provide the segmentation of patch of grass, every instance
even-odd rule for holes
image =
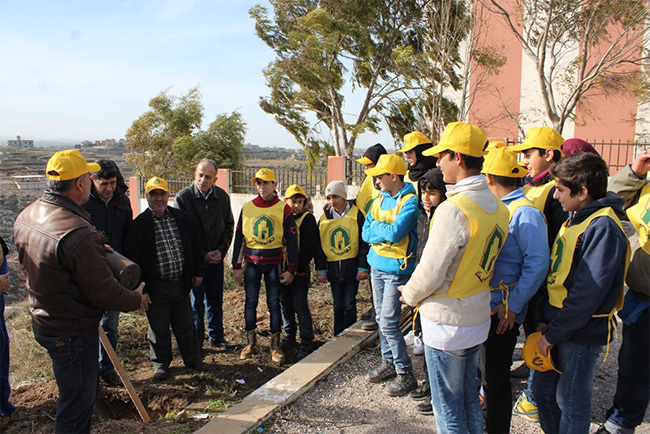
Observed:
[[[215,411],[220,413],[226,410],[228,405],[223,399],[216,399],[212,398],[214,399],[209,399],[206,403],[206,408],[210,410]]]
[[[54,377],[49,357],[46,350],[42,346],[36,342],[32,331],[31,320],[27,303],[20,303],[12,307],[11,314],[7,319],[7,326],[9,337],[11,344],[11,354],[10,381],[14,387],[22,383],[29,382],[36,380],[52,380]]]
[[[147,340],[148,324],[145,312],[134,311],[136,312],[120,313],[120,319],[118,345],[118,356],[127,369],[131,369],[139,366],[143,360],[148,360],[149,356],[149,348]]]

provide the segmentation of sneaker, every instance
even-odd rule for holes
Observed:
[[[361,328],[366,331],[374,331],[378,329],[378,324],[375,320],[374,318],[367,321],[362,324]]]
[[[101,374],[101,378],[108,386],[117,387],[123,387],[123,384],[121,380],[114,370],[104,374]]]
[[[538,422],[539,420],[538,410],[536,406],[529,402],[524,393],[522,393],[517,400],[514,406],[512,411],[513,415],[520,416],[531,421]]]
[[[153,379],[156,380],[161,381],[167,379],[169,376],[169,372],[168,368],[162,367],[157,367],[154,372]]]
[[[415,337],[415,335],[413,330],[410,330],[408,334],[404,336],[404,339],[407,346],[413,345]]]
[[[295,335],[286,335],[281,339],[280,344],[281,349],[286,350],[296,345],[296,339]]]
[[[369,310],[365,312],[360,316],[360,319],[366,321],[370,319],[373,313],[372,310]]]
[[[223,340],[217,341],[210,341],[210,346],[214,348],[226,350],[234,350],[238,349],[239,345],[230,342],[224,339]]]
[[[393,397],[402,396],[410,392],[415,389],[418,385],[417,381],[414,376],[412,371],[402,374],[398,374],[396,378],[391,381],[384,389],[384,392],[388,395]]]
[[[186,367],[199,372],[206,372],[208,369],[208,365],[202,361],[201,361],[190,364],[186,364]]]
[[[416,355],[423,355],[424,353],[424,346],[423,341],[421,336],[415,336],[414,340],[413,349],[413,354]]]
[[[370,383],[378,383],[393,377],[396,375],[396,371],[392,362],[389,362],[382,358],[379,366],[368,374],[367,378]]]
[[[429,385],[428,381],[425,381],[425,382],[410,393],[410,398],[415,401],[421,401],[430,398],[430,394],[431,394]]]
[[[607,429],[606,424],[601,424],[598,428],[596,432],[593,434],[610,434],[610,433]]]
[[[302,340],[301,338],[301,342],[299,350],[297,354],[297,359],[302,359],[308,355],[312,352],[313,352],[313,341],[307,340]]]
[[[415,409],[419,413],[425,415],[433,415],[433,410],[431,400],[429,396],[428,399],[425,400],[417,405]]]

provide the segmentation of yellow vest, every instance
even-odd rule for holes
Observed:
[[[326,256],[329,262],[339,261],[356,257],[359,249],[359,232],[357,219],[359,211],[353,204],[346,215],[336,219],[329,219],[324,213],[321,217],[319,223],[319,230],[322,249]]]
[[[374,181],[373,177],[367,176],[363,182],[360,188],[356,201],[357,206],[359,210],[365,217],[371,209],[373,201],[379,194],[379,190],[373,186]]]
[[[283,229],[285,202],[281,201],[270,207],[266,208],[261,208],[254,205],[252,201],[244,203],[242,210],[243,221],[242,226],[243,235],[246,243],[246,247],[253,249],[272,249],[281,248],[283,244],[284,229]]]
[[[436,294],[436,296],[444,296],[452,298],[465,298],[489,289],[489,283],[494,271],[494,263],[504,244],[508,233],[508,208],[498,199],[497,209],[491,215],[470,199],[459,193],[449,198],[463,213],[470,222],[470,237],[459,266],[452,281],[447,293],[443,294]],[[448,230],[455,230],[458,228],[451,228]]]
[[[377,254],[384,257],[404,260],[402,267],[406,270],[408,257],[407,255],[410,236],[407,234],[402,240],[396,243],[384,242],[373,244],[371,245]],[[372,211],[372,216],[374,220],[393,225],[395,217],[401,210],[403,206],[411,197],[416,197],[412,192],[398,198],[396,207],[388,210],[381,210],[381,204],[384,198],[383,196],[378,200],[373,201]]]
[[[300,249],[300,229],[301,225],[303,222],[306,215],[311,213],[307,211],[305,211],[297,218],[295,218],[295,221],[297,233],[297,239],[298,249]]]
[[[650,186],[650,182],[643,187],[637,204],[629,208],[626,212],[630,221],[636,228],[639,234],[639,243],[641,247],[645,252],[650,254]]]
[[[510,202],[507,206],[507,208],[509,212],[509,220],[511,220],[514,214],[517,209],[523,206],[526,206],[535,207],[535,206],[532,201],[526,198],[522,198],[522,199],[515,200]]]
[[[409,171],[407,171],[407,172],[404,176],[404,182],[408,182],[412,184],[415,189],[417,195],[419,196],[418,182],[416,181],[411,180],[409,176]]]
[[[550,192],[551,190],[556,184],[554,180],[553,180],[545,184],[538,186],[532,186],[526,185],[523,187],[523,191],[526,198],[530,200],[537,209],[544,212],[544,208]]]
[[[567,289],[564,285],[567,278],[571,270],[575,249],[579,238],[585,231],[590,223],[597,217],[607,217],[612,219],[624,235],[620,221],[613,210],[609,207],[605,207],[593,213],[581,223],[573,226],[567,227],[565,222],[560,229],[553,245],[551,252],[551,267],[547,279],[547,286],[549,299],[549,303],[556,308],[562,308],[564,299],[567,297]],[[611,315],[622,308],[624,296],[624,284],[622,284],[620,291],[619,298],[614,309],[610,314],[598,315],[594,315],[594,317],[605,317]],[[625,264],[625,274],[629,265],[630,253],[630,247],[628,242]]]

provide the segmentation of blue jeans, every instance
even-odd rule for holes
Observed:
[[[54,429],[55,433],[89,433],[91,418],[98,388],[99,370],[97,351],[99,343],[98,330],[96,329],[83,335],[72,337],[58,337],[44,336],[34,330],[36,341],[47,350],[50,357],[59,392]]]
[[[287,335],[295,337],[297,331],[296,316],[298,317],[298,323],[300,330],[300,335],[301,341],[313,341],[314,337],[313,324],[312,318],[308,302],[308,295],[310,280],[310,272],[308,271],[303,275],[296,275],[291,285],[287,286],[281,285],[280,299],[282,311],[283,325],[284,330]]]
[[[401,295],[397,288],[408,281],[408,276],[389,273],[371,269],[371,279],[376,316],[376,320],[379,326],[380,347],[382,358],[394,364],[397,374],[403,374],[412,370],[411,360],[408,355],[405,341],[399,326],[399,321],[401,314],[401,303],[399,299]]]
[[[102,316],[100,323],[106,334],[109,341],[113,347],[114,350],[117,350],[118,331],[119,319],[119,311],[105,311]],[[115,370],[106,351],[100,343],[99,354],[99,369],[100,375],[107,374]]]
[[[244,283],[246,296],[245,303],[245,323],[246,331],[256,330],[256,324],[257,310],[262,274],[264,278],[266,290],[267,304],[270,316],[270,333],[280,333],[282,320],[279,298],[281,283],[279,282],[280,272],[280,264],[272,264],[258,265],[246,262],[244,272]]]
[[[356,299],[359,283],[356,279],[351,281],[337,282],[330,282],[331,289],[333,300],[334,322],[334,335],[337,335],[341,332],[355,323],[357,319],[357,308]]]
[[[9,401],[9,398],[11,390],[9,382],[10,353],[9,350],[9,338],[4,318],[5,302],[5,294],[0,292],[0,416],[4,417],[9,416],[14,412],[15,408]]]
[[[540,422],[543,431],[547,433],[574,434],[581,434],[588,433],[591,417],[591,396],[596,363],[601,350],[602,346],[588,346],[567,341],[558,343],[558,369],[563,372],[562,376],[553,370],[535,373],[535,380],[533,384],[533,393],[537,402]]]
[[[438,434],[455,433],[483,433],[483,415],[480,403],[476,381],[479,356],[482,345],[477,345],[468,349],[448,351],[438,350],[425,344],[424,346],[430,386],[431,390],[431,400],[434,412]]]
[[[636,426],[640,425],[643,420],[650,398],[650,390],[648,386],[650,382],[650,372],[648,366],[650,366],[650,308],[646,308],[641,314],[635,323],[623,326],[622,341],[618,357],[619,365],[617,382],[613,405],[606,413],[607,421],[605,425],[609,433],[617,434],[631,434]]]
[[[197,330],[199,341],[199,346],[202,347],[205,337],[204,312],[207,320],[208,335],[210,342],[217,344],[224,341],[223,314],[223,296],[224,274],[224,268],[223,261],[218,264],[212,264],[208,265],[204,273],[201,285],[191,290],[190,298],[195,326]]]

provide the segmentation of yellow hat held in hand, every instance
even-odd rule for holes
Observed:
[[[547,356],[541,354],[538,347],[537,342],[542,335],[542,332],[535,332],[527,337],[521,353],[522,357],[529,368],[542,372],[553,370],[561,374],[563,373],[557,369],[551,357],[550,350]]]
[[[534,148],[547,149],[553,149],[562,151],[562,144],[564,141],[563,137],[557,132],[549,127],[545,126],[543,127],[537,127],[529,129],[524,140],[521,144],[509,147],[510,151],[521,152]]]
[[[149,193],[154,190],[158,189],[162,190],[166,192],[169,192],[168,184],[167,181],[161,178],[157,177],[151,177],[147,182],[145,186],[145,193]]]
[[[524,178],[527,174],[527,170],[519,164],[516,157],[516,153],[511,151],[505,147],[489,149],[487,156],[486,156],[483,164],[482,173],[498,176],[513,178]]]
[[[458,152],[465,155],[479,157],[486,155],[485,150],[488,144],[488,139],[484,132],[478,127],[472,124],[464,122],[452,122],[447,125],[441,136],[439,143],[435,146],[422,152],[423,155],[439,157],[440,153],[447,150]]]
[[[411,150],[420,145],[425,144],[430,144],[433,142],[427,136],[422,133],[418,131],[413,132],[409,133],[404,136],[404,147],[401,149],[396,151],[396,154],[400,154]]]
[[[284,197],[286,198],[290,198],[296,195],[301,195],[305,197],[306,198],[308,197],[306,193],[303,188],[296,184],[294,184],[289,186],[286,190]]]
[[[399,156],[395,154],[382,154],[379,158],[375,167],[365,170],[366,175],[371,176],[379,176],[385,174],[405,175],[407,171],[407,166],[403,159]]]
[[[97,172],[101,171],[100,165],[96,163],[87,163],[85,159],[79,151],[72,149],[57,152],[49,159],[46,168],[46,175],[48,179],[56,181],[64,181],[73,179],[90,172]]]
[[[251,178],[251,183],[256,183],[257,180],[268,181],[275,182],[276,180],[275,173],[270,169],[266,168],[262,168],[258,170],[253,178]]]

